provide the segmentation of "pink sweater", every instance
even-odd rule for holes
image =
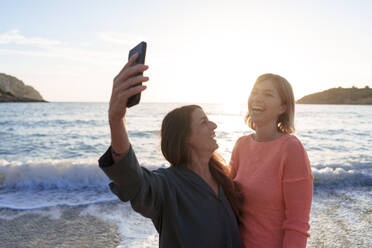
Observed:
[[[308,157],[300,141],[294,135],[285,135],[275,140],[266,142],[256,142],[251,135],[239,138],[234,147],[230,163],[234,179],[241,187],[244,197],[242,223],[240,227],[240,231],[244,247],[249,248],[287,248],[291,247],[296,248],[306,247],[309,227],[309,218],[313,189],[313,178]]]

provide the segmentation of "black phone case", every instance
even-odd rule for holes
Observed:
[[[129,51],[128,61],[132,55],[133,55],[138,52],[139,53],[139,57],[134,62],[132,66],[139,64],[144,64],[145,62],[146,49],[147,45],[146,42],[143,41],[140,43],[135,47]],[[139,103],[140,102],[141,94],[142,93],[139,93],[129,98],[127,102],[127,107],[129,108]],[[142,85],[142,83],[138,83],[131,87],[139,86],[137,85]],[[143,75],[143,73],[138,73],[133,76]]]

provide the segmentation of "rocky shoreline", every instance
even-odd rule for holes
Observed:
[[[0,72],[0,102],[48,102],[44,100],[40,93],[31,86],[25,84],[20,80],[12,76]]]
[[[347,104],[368,105],[372,105],[372,89],[367,86],[364,88],[358,88],[354,87],[350,88],[341,88],[343,87],[334,88],[308,95],[307,95],[296,101],[296,103],[303,104]]]
[[[0,91],[0,103],[3,102],[48,102],[44,100],[40,100],[28,98],[25,97],[15,96],[10,93],[5,93]]]

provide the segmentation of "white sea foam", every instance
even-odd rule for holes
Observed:
[[[11,162],[4,160],[0,160],[0,189],[2,192],[11,191],[59,191],[63,192],[80,191],[87,191],[91,190],[99,192],[107,190],[107,186],[110,181],[98,166],[97,161],[85,160],[74,161],[70,160],[60,161],[51,160],[38,162],[32,161],[24,163],[20,162]],[[314,176],[316,186],[323,186],[372,186],[372,163],[360,164],[348,165],[317,165],[312,167],[312,171]],[[150,169],[154,169],[165,166],[164,164],[154,165],[141,164]]]
[[[37,162],[31,161],[25,163],[17,162],[10,162],[4,160],[0,161],[1,188],[10,188],[16,190],[50,190],[54,189],[65,190],[72,190],[88,188],[102,188],[107,186],[109,180],[99,168],[96,161],[73,161],[69,160],[63,161],[57,161],[53,160]]]
[[[34,209],[27,211],[17,211],[12,213],[8,212],[7,212],[3,214],[0,213],[0,219],[11,220],[22,216],[28,214],[26,215],[31,214],[38,215],[50,218],[51,219],[58,219],[61,217],[62,213],[62,212],[61,208],[57,207],[52,207],[54,208],[42,208]]]
[[[107,220],[108,221],[114,223],[118,226],[118,230],[121,237],[121,242],[118,248],[127,248],[158,247],[158,235],[151,221],[134,212],[129,203],[125,203],[123,204],[116,204],[109,207],[98,205],[91,205],[81,212],[81,215],[90,215]]]
[[[0,207],[15,209],[34,209],[61,205],[78,206],[76,205],[88,204],[111,201],[118,199],[110,191],[108,185],[110,181],[98,166],[96,162],[88,160],[72,161],[57,161],[29,162],[25,163],[19,162],[11,162],[2,160],[0,166]],[[337,165],[321,165],[313,166],[312,171],[314,178],[314,187],[316,193],[324,189],[343,189],[359,187],[372,187],[372,178],[371,174],[372,164]],[[143,165],[150,169],[154,169],[165,166],[162,164],[158,166],[153,166]]]
[[[102,171],[99,167],[97,161],[87,160],[80,160],[76,161],[66,160],[62,161],[50,160],[45,161],[13,162],[2,160],[0,164],[0,207],[14,209],[34,209],[62,205],[76,206],[84,204],[89,204],[117,200],[116,196],[111,193],[108,186],[110,180]],[[150,169],[155,169],[158,167],[150,166],[146,166]]]
[[[367,164],[342,165],[326,166],[313,166],[312,171],[314,178],[314,183],[315,187],[328,188],[337,188],[341,189],[347,187],[368,187],[372,186],[372,162]]]

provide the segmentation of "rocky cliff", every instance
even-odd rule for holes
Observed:
[[[32,86],[26,85],[23,82],[16,78],[12,76],[1,73],[0,74],[0,102],[45,102],[45,101],[37,90],[35,90]]]
[[[296,103],[305,104],[372,104],[372,89],[367,86],[364,88],[355,88],[357,87],[349,88],[334,88],[323,91],[305,96],[298,100]]]

